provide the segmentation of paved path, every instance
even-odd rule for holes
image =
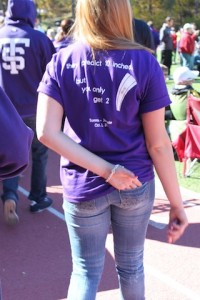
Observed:
[[[59,157],[50,151],[48,167],[48,193],[54,200],[53,207],[39,214],[30,214],[26,197],[29,189],[29,179],[30,173],[29,169],[24,173],[20,181],[20,201],[18,210],[20,219],[19,225],[14,228],[7,227],[3,220],[2,203],[0,205],[0,300],[56,300],[65,299],[71,271],[71,261],[68,236],[62,210],[62,189],[60,185],[58,168],[59,162]],[[184,236],[174,245],[166,244],[166,230],[169,206],[164,193],[158,180],[156,180],[156,199],[148,229],[145,250],[146,290],[146,300],[200,300],[200,294],[200,195],[186,190],[182,189],[183,197],[190,224]],[[106,264],[96,300],[118,300],[118,286],[113,257],[112,234],[109,234],[107,241]]]

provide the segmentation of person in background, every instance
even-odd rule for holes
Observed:
[[[151,21],[151,20],[147,22],[148,25],[152,33],[154,41],[154,46],[155,46],[154,48],[156,58],[157,56],[157,49],[160,44],[160,40],[159,33],[154,26],[153,21]]]
[[[194,64],[194,58],[195,42],[197,37],[199,33],[199,30],[194,31],[193,26],[192,24],[188,23],[186,23],[183,27],[183,31],[180,38],[179,45],[179,49],[181,61],[181,66],[187,67],[191,70],[193,70]]]
[[[74,20],[70,18],[69,19],[65,19],[61,21],[60,28],[60,29],[56,36],[55,37],[54,42],[54,46],[56,50],[57,51],[58,51],[62,48],[66,47],[70,42],[71,41],[70,34],[69,35],[70,29],[71,29],[74,22]]]
[[[199,75],[200,73],[200,42],[196,42],[196,49],[194,53],[194,64],[193,69],[195,69],[199,71]]]
[[[172,112],[174,119],[179,120],[186,120],[187,99],[188,99],[189,94],[193,94],[194,97],[199,98],[200,98],[200,94],[192,87],[192,84],[199,74],[199,71],[193,71],[191,70],[187,67],[181,67],[183,66],[176,68],[173,74],[174,84],[174,85],[170,92],[170,98],[172,102],[170,105],[170,108]]]
[[[172,114],[172,119],[177,121],[171,121],[171,124],[169,126],[169,132],[171,140],[175,150],[175,155],[180,155],[178,148],[179,148],[178,144],[178,140],[181,135],[185,132],[187,125],[187,113],[188,99],[190,95],[193,95],[196,99],[200,99],[200,93],[194,89],[192,85],[194,81],[199,75],[199,71],[195,71],[191,70],[187,67],[180,66],[173,72],[174,85],[170,92],[169,91],[170,98],[172,102],[170,106],[170,110]],[[188,170],[189,172],[192,161],[192,158],[186,158],[186,166],[185,173],[186,175]]]
[[[29,127],[35,132],[37,97],[37,88],[45,70],[47,64],[50,60],[55,51],[53,44],[45,34],[34,29],[36,14],[36,9],[34,1],[30,0],[9,0],[8,2],[4,26],[0,28],[0,64],[1,68],[0,85],[6,93],[12,102],[25,123]],[[38,212],[48,207],[52,204],[52,200],[47,196],[46,187],[47,179],[46,172],[46,168],[48,156],[48,150],[43,144],[39,142],[35,134],[32,144],[31,150],[32,154],[32,162],[31,185],[30,192],[28,198],[30,201],[30,212]],[[3,180],[3,190],[2,199],[4,203],[13,200],[17,205],[19,198],[17,193],[19,177],[18,176]]]
[[[160,66],[163,72],[164,78],[166,81],[168,74],[168,67],[162,64],[160,64]]]
[[[166,79],[171,79],[171,68],[172,62],[173,44],[173,40],[171,34],[171,27],[173,26],[174,22],[174,21],[171,17],[167,17],[165,20],[165,22],[160,30],[160,41],[162,46],[161,55],[161,64],[166,65],[168,68],[168,78]]]
[[[56,34],[56,30],[53,28],[48,28],[46,34],[49,39],[53,42],[54,42]]]
[[[194,33],[196,33],[196,41],[198,42],[199,29],[198,31],[196,23],[191,23],[192,27]]]
[[[45,31],[42,26],[41,23],[41,17],[39,16],[37,16],[35,20],[34,27],[34,29],[39,31],[43,33],[45,33]]]
[[[153,36],[149,27],[146,22],[140,19],[133,18],[132,23],[133,24],[134,38],[136,42],[154,51],[155,51],[155,46]]]
[[[131,300],[136,299],[145,300],[143,257],[145,237],[155,197],[154,174],[154,165],[170,203],[169,226],[167,237],[168,242],[172,243],[181,237],[188,223],[179,188],[171,143],[165,128],[164,116],[165,106],[169,105],[170,101],[162,69],[150,50],[135,42],[133,37],[132,14],[130,0],[78,0],[73,35],[73,43],[57,52],[48,65],[38,89],[39,93],[37,111],[37,133],[39,140],[61,156],[60,174],[63,187],[63,204],[71,248],[73,267],[67,298],[69,300],[95,300],[104,265],[105,255],[105,243],[111,224],[113,233],[116,268],[118,274],[121,299]],[[61,129],[63,115],[66,115],[64,130]]]
[[[179,48],[180,40],[183,30],[182,26],[181,28],[180,26],[176,33],[177,39],[177,44],[176,55],[176,59],[177,63],[181,65],[180,51]]]
[[[188,67],[181,67],[176,68],[173,74],[174,85],[169,91],[169,95],[172,102],[166,109],[165,113],[166,127],[171,140],[175,141],[179,134],[185,130],[186,126],[187,106],[188,98],[191,93],[195,98],[200,98],[199,92],[195,90],[192,86],[193,81],[198,77],[199,72],[190,70]]]
[[[25,170],[28,165],[29,161],[29,156],[33,134],[32,130],[26,126],[17,112],[11,101],[0,87],[0,141],[0,181],[4,180],[11,177],[21,174]],[[16,204],[14,200],[10,199],[9,201],[4,201],[4,217],[7,224],[12,225],[16,224],[19,220],[18,216],[16,212]]]
[[[172,61],[175,65],[176,64],[176,60],[177,44],[177,35],[174,27],[172,27],[171,30],[171,34],[173,42],[173,48],[172,57]]]

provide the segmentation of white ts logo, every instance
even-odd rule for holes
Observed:
[[[23,70],[25,67],[25,60],[23,56],[25,53],[25,48],[24,50],[23,45],[26,47],[30,47],[30,39],[26,38],[0,38],[0,50],[2,53],[2,61],[3,59],[2,67],[6,70],[10,70],[11,75],[12,74],[17,74],[20,72],[17,70]],[[22,46],[17,46],[20,44]]]

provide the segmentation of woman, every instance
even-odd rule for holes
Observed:
[[[54,46],[57,52],[62,48],[66,47],[71,42],[70,31],[71,28],[74,22],[72,18],[71,20],[70,18],[68,19],[64,19],[61,21],[60,28],[59,32],[56,35],[54,41]]]
[[[40,141],[61,155],[61,166],[60,171],[63,188],[64,208],[72,252],[73,267],[67,300],[94,300],[104,265],[106,237],[111,223],[113,233],[116,264],[119,280],[121,299],[131,300],[136,299],[144,299],[143,249],[147,227],[154,200],[154,165],[171,204],[168,235],[168,242],[173,243],[182,235],[187,225],[187,218],[185,214],[177,180],[171,144],[165,129],[164,118],[164,109],[170,102],[162,71],[154,56],[133,40],[131,7],[128,0],[78,0],[77,3],[73,37],[73,43],[58,52],[49,64],[38,89],[37,132]],[[64,133],[61,129],[63,113],[65,117]]]

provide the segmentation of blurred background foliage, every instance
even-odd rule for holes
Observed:
[[[167,16],[172,16],[175,21],[175,25],[176,29],[188,22],[196,23],[198,29],[200,26],[200,0],[130,0],[131,4],[133,8],[133,12],[134,16],[140,19],[147,21],[152,20],[156,28],[159,29],[162,25],[164,21]],[[58,18],[64,15],[74,16],[74,8],[77,0],[37,0],[36,2],[39,9],[40,10],[44,9],[46,14],[43,18],[45,17],[54,18]]]
[[[145,21],[152,20],[154,23],[155,27],[159,29],[167,16],[170,16],[174,18],[175,24],[176,29],[188,22],[196,23],[197,27],[200,27],[200,0],[150,0],[146,1],[140,0],[136,1],[132,0],[131,3],[133,7],[133,12],[135,16],[145,20]]]
[[[140,19],[147,21],[152,20],[156,28],[160,29],[166,17],[169,16],[173,17],[175,21],[175,25],[176,29],[188,22],[196,23],[198,29],[200,26],[200,0],[130,0],[131,4],[133,8],[133,12],[134,16]],[[35,0],[38,9],[38,13],[42,21],[47,27],[54,26],[54,22],[59,19],[62,19],[66,17],[73,17],[75,8],[76,0]],[[0,0],[0,8],[4,13],[6,8],[7,2],[6,0]]]

